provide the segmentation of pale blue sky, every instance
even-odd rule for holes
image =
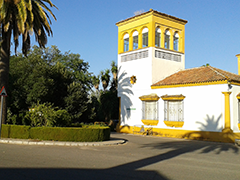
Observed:
[[[240,53],[240,0],[147,0],[73,0],[69,1],[65,0],[51,0],[60,9],[53,11],[57,18],[57,22],[53,21],[52,30],[53,28],[53,37],[49,39],[47,46],[56,45],[63,53],[70,50],[71,52],[80,54],[82,59],[90,63],[90,67],[89,71],[97,75],[102,70],[109,68],[112,60],[117,61],[117,36],[118,30],[115,23],[119,21],[133,16],[135,11],[142,10],[147,11],[151,8],[160,12],[184,19],[188,21],[185,27],[185,46],[186,68],[198,67],[208,63],[212,66],[235,73],[237,73],[237,59],[235,55]]]

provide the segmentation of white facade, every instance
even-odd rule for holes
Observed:
[[[153,93],[157,94],[160,97],[164,95],[178,95],[183,94],[186,98],[182,101],[184,101],[184,109],[183,111],[184,123],[183,127],[179,128],[175,128],[169,127],[164,124],[164,101],[160,98],[158,101],[158,112],[159,122],[155,128],[176,129],[186,130],[203,131],[212,131],[221,132],[224,127],[224,121],[225,99],[224,94],[221,93],[226,91],[228,88],[227,84],[208,85],[198,86],[185,87],[169,88],[153,89],[135,90],[135,84],[133,85],[129,84],[124,87],[128,90],[124,93],[119,91],[119,95],[122,99],[121,106],[121,126],[128,126],[143,125],[142,121],[142,101],[138,98],[143,95],[147,95]],[[231,128],[234,132],[239,132],[238,125],[238,100],[236,96],[240,91],[240,86],[232,86],[230,98]]]

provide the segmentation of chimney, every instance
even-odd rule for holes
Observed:
[[[240,75],[240,54],[237,54],[236,56],[238,59],[238,75]]]

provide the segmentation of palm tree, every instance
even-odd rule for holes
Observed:
[[[51,22],[48,12],[56,20],[55,16],[46,4],[52,7],[58,8],[49,0],[0,0],[0,20],[2,33],[2,37],[0,59],[0,87],[4,86],[8,92],[9,61],[10,55],[11,38],[13,34],[13,38],[15,47],[15,54],[19,44],[18,40],[20,35],[22,35],[22,52],[26,57],[28,51],[30,48],[30,34],[34,33],[37,41],[40,47],[45,47],[47,40],[47,34],[48,36],[52,35],[52,31],[50,26]],[[4,100],[3,111],[3,123],[5,122],[7,109],[6,106],[6,100]]]
[[[117,73],[118,71],[117,66],[114,60],[113,62],[112,60],[111,65],[111,71],[113,75],[114,80],[118,79],[117,78]]]
[[[111,71],[113,75],[113,80],[112,81],[110,90],[117,90],[117,84],[118,86],[117,81],[117,77],[118,69],[116,64],[115,61],[112,61],[111,64]]]
[[[94,86],[97,91],[99,90],[99,85],[100,81],[99,78],[99,74],[96,78],[95,74],[93,77],[92,75],[92,82]]]
[[[100,72],[101,79],[103,88],[104,88],[104,92],[108,86],[110,79],[110,74],[109,76],[110,70],[108,69],[106,69],[105,72],[103,71]]]

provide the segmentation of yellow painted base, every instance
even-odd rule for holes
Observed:
[[[240,129],[240,122],[238,125],[239,131]]]
[[[178,129],[167,129],[155,128],[151,128],[152,132],[151,135],[156,136],[164,137],[181,138],[196,140],[201,140],[210,141],[221,142],[234,143],[235,141],[235,139],[240,139],[240,133],[226,132],[219,132],[199,131],[182,130]],[[117,132],[134,134],[133,131],[140,132],[141,127],[137,127],[133,128],[132,126],[120,126]]]
[[[144,125],[148,125],[155,126],[158,124],[159,120],[140,120],[142,121]]]
[[[182,122],[180,121],[164,121],[165,124],[169,127],[182,127],[184,124],[183,120]]]

